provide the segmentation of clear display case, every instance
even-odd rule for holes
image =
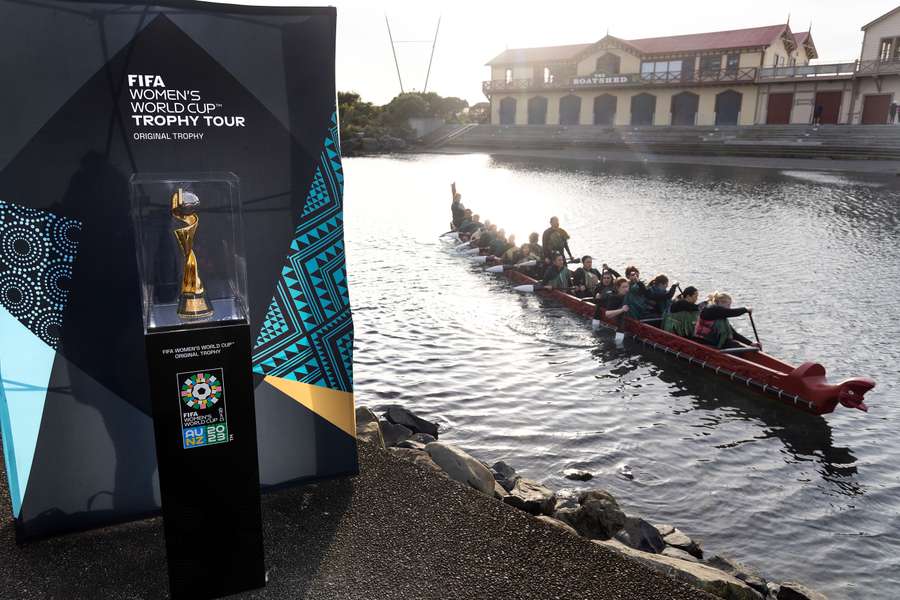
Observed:
[[[239,178],[232,173],[138,173],[131,177],[131,197],[137,255],[141,282],[145,332],[223,322],[248,322],[246,264],[243,241],[243,222],[239,197]]]

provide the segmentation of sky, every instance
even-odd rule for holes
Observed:
[[[792,31],[805,31],[810,24],[821,62],[843,62],[858,59],[862,37],[861,26],[896,7],[898,0],[753,0],[749,2],[723,2],[719,0],[664,1],[642,0],[611,2],[560,0],[455,0],[451,2],[417,0],[335,0],[331,2],[262,1],[244,0],[244,4],[287,5],[301,6],[329,4],[337,7],[337,89],[361,93],[364,100],[383,105],[401,90],[384,19],[387,14],[396,48],[404,90],[423,90],[437,21],[442,18],[427,90],[446,96],[458,96],[472,103],[484,101],[480,83],[491,77],[486,63],[504,49],[595,42],[608,33],[626,39],[717,31],[784,23],[789,18]]]

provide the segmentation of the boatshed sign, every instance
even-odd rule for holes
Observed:
[[[628,75],[612,75],[612,76],[601,73],[596,73],[589,76],[579,77],[573,78],[572,82],[574,86],[583,86],[606,85],[629,83],[630,79]]]

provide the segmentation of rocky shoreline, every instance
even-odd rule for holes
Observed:
[[[635,560],[659,572],[721,598],[732,600],[826,600],[825,596],[797,582],[774,583],[752,569],[719,555],[705,556],[701,543],[670,524],[654,524],[640,517],[626,514],[612,495],[601,489],[584,491],[573,497],[560,494],[535,481],[520,476],[515,469],[502,460],[489,466],[456,446],[438,440],[438,426],[399,406],[389,406],[380,417],[366,407],[356,408],[357,437],[361,443],[374,444],[443,477],[456,481],[573,535],[582,537]],[[565,473],[567,478],[579,481],[591,480],[591,473],[571,470]]]

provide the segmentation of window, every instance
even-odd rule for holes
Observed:
[[[893,49],[892,60],[900,60],[900,43],[897,42],[900,41],[900,38],[895,38],[894,40]]]
[[[595,65],[595,73],[601,73],[607,75],[617,75],[620,71],[620,57],[611,53],[607,53],[597,58]]]
[[[740,58],[740,54],[729,54],[726,58],[726,71],[733,74],[736,73],[739,67]]]
[[[721,70],[721,55],[710,55],[706,56],[701,56],[700,67],[701,72],[717,72]]]
[[[671,61],[652,61],[642,62],[641,69],[642,79],[659,81],[662,80],[676,80],[681,77],[682,65],[682,60],[673,60]]]
[[[543,72],[543,83],[552,83],[554,79],[554,75],[549,67],[544,67]]]
[[[505,70],[505,82],[508,84],[512,82],[513,76],[513,71],[510,67]]]
[[[889,61],[892,55],[893,39],[882,39],[879,54],[879,60],[884,61]]]

